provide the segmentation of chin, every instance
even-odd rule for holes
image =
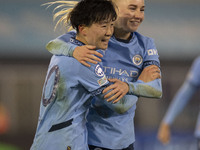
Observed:
[[[99,49],[106,50],[107,48],[107,47],[103,47]]]
[[[100,49],[105,50],[108,48],[108,45],[104,46],[100,46]]]

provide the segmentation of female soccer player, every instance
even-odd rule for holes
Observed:
[[[200,87],[200,69],[199,71],[200,65],[200,57],[198,57],[194,61],[186,79],[182,86],[175,96],[170,105],[160,125],[158,133],[158,139],[164,144],[165,144],[169,143],[170,139],[170,127],[172,124],[174,120],[178,115],[184,108],[187,104],[191,98]],[[199,115],[195,132],[195,136],[197,139],[198,140],[197,149],[200,150],[200,113]]]
[[[68,42],[75,32],[70,32],[50,42],[50,43],[56,45],[54,47],[47,49],[52,53],[72,56],[82,63],[88,66],[87,62],[95,63],[94,60],[99,60],[95,55],[99,56],[103,55],[102,60],[104,72],[111,82],[114,82],[114,84],[105,89],[103,92],[113,89],[113,90],[104,96],[108,98],[108,102],[112,100],[125,95],[124,97],[128,96],[132,96],[132,100],[125,103],[130,109],[122,114],[120,114],[115,112],[103,104],[104,99],[95,98],[89,110],[87,128],[89,137],[88,142],[90,146],[90,150],[98,149],[107,150],[111,150],[115,149],[120,150],[133,150],[135,138],[134,129],[134,118],[137,99],[141,96],[155,98],[160,98],[162,94],[162,91],[160,75],[160,65],[158,53],[153,40],[140,34],[136,30],[142,22],[144,18],[144,11],[145,7],[144,0],[114,0],[114,2],[118,8],[118,17],[114,25],[114,33],[109,42],[108,49],[103,53],[101,55],[91,49],[95,48],[91,46],[72,47]],[[129,92],[117,87],[125,81],[129,86]],[[60,46],[62,47],[62,50],[57,49],[56,46]],[[113,102],[119,103],[115,100]]]
[[[88,150],[88,144],[86,122],[86,116],[87,108],[89,107],[92,96],[102,96],[101,91],[109,84],[100,64],[91,64],[90,68],[84,66],[75,59],[71,57],[63,56],[54,56],[51,58],[44,86],[40,108],[40,112],[38,124],[33,144],[32,145],[31,150]],[[81,0],[68,15],[65,13],[65,19],[69,20],[71,24],[76,30],[77,34],[70,42],[73,45],[80,46],[87,44],[95,45],[99,49],[106,49],[110,38],[113,33],[113,22],[117,16],[115,9],[111,1],[103,0]],[[49,3],[51,4],[58,3],[61,1]],[[61,10],[59,14],[64,13]],[[66,5],[63,0],[63,5]]]

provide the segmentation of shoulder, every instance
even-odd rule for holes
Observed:
[[[71,31],[58,37],[57,39],[59,39],[63,41],[68,42],[71,37],[75,37],[76,35],[76,31],[74,30]]]
[[[154,39],[150,37],[145,36],[137,32],[134,32],[135,37],[137,37],[137,39],[142,41],[146,43],[149,42],[153,42],[154,44]]]
[[[53,55],[51,59],[51,60],[50,64],[53,65],[58,65],[60,69],[61,68],[66,69],[66,70],[70,68],[70,71],[77,70],[82,66],[77,60],[72,57],[70,57],[62,55]]]

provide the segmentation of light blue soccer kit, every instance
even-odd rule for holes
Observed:
[[[54,55],[51,59],[43,89],[38,125],[33,144],[32,145],[31,150],[88,150],[88,144],[86,122],[86,115],[88,107],[90,106],[92,97],[97,95],[102,96],[100,93],[109,83],[103,71],[100,63],[96,65],[92,64],[90,68],[86,67],[81,64],[75,59],[71,57],[63,56],[58,56]],[[71,43],[79,46],[83,44],[74,39]],[[109,102],[108,105],[112,105]]]
[[[136,32],[134,32],[130,41],[123,41],[116,39],[113,35],[110,39],[108,49],[102,53],[103,55],[102,62],[103,66],[103,70],[107,78],[116,78],[129,84],[129,93],[124,97],[128,96],[132,98],[130,100],[123,103],[126,111],[122,114],[117,113],[109,108],[111,107],[103,104],[104,100],[97,97],[94,98],[87,117],[88,140],[88,144],[101,147],[112,149],[122,149],[127,147],[135,141],[134,126],[134,118],[136,106],[137,101],[139,96],[157,98],[161,97],[162,93],[161,80],[159,79],[146,83],[139,80],[137,80],[140,74],[144,68],[150,65],[156,65],[160,67],[159,57],[154,43],[152,39],[144,36]],[[62,43],[63,51],[58,52],[57,48],[48,50],[52,53],[68,55],[72,56],[72,54],[74,47],[69,44],[65,43],[64,47]],[[75,36],[73,32],[64,35],[55,40],[55,43],[60,41],[68,42],[71,36]],[[157,93],[155,95],[151,93]]]
[[[165,116],[163,120],[163,122],[164,122],[171,125],[178,114],[182,111],[194,94],[200,87],[200,57],[198,57],[194,61],[185,81],[173,99]],[[199,112],[195,133],[195,138],[196,136],[199,140],[200,138],[200,114]]]

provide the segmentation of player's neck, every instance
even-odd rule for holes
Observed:
[[[84,39],[86,38],[81,37],[83,36],[77,35],[76,37],[76,41],[77,40],[85,44],[86,46],[88,44],[86,40]]]
[[[131,34],[131,32],[127,32],[119,29],[115,29],[114,34],[115,38],[124,40],[128,40],[130,38]]]

